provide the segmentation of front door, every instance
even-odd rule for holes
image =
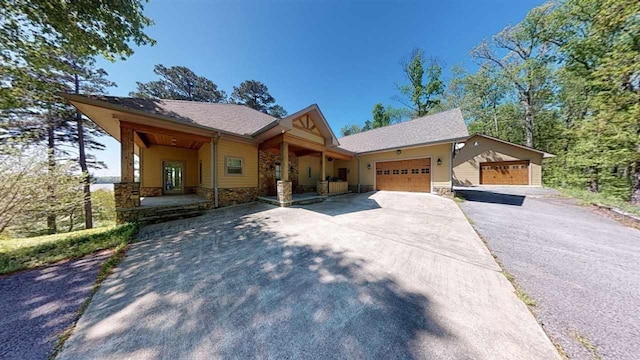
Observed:
[[[180,161],[165,161],[163,168],[163,194],[180,194],[184,193],[184,162]]]

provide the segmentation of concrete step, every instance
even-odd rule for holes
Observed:
[[[173,213],[166,213],[150,216],[143,216],[138,219],[139,224],[152,224],[169,221],[183,219],[187,218],[200,216],[204,214],[204,211],[199,209],[187,211],[183,211],[183,209],[174,209]]]

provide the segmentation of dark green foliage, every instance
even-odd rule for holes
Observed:
[[[640,3],[633,0],[565,0],[556,5],[546,4],[532,10],[521,23],[507,28],[472,51],[472,56],[479,61],[480,68],[473,74],[457,68],[444,97],[445,106],[461,106],[468,122],[470,132],[480,132],[510,141],[531,146],[558,155],[545,163],[544,178],[547,185],[591,191],[622,200],[640,203],[640,23]]]
[[[204,77],[198,75],[188,68],[183,66],[164,67],[166,66],[159,64],[154,66],[154,73],[160,77],[160,80],[152,81],[145,83],[137,82],[137,90],[129,95],[133,97],[146,97],[164,99],[184,100],[205,102],[222,103],[226,102],[226,94],[223,90],[219,90],[217,85],[212,81]]]
[[[267,86],[259,81],[253,80],[246,80],[238,86],[234,86],[232,94],[230,99],[232,103],[244,105],[256,110],[281,118],[286,116],[287,114],[286,110],[281,105],[275,105],[275,98],[270,94]]]
[[[422,49],[414,49],[410,55],[406,58],[401,60],[402,69],[409,83],[397,86],[402,95],[396,99],[413,110],[413,117],[420,117],[428,114],[440,104],[445,88],[444,82],[441,80],[442,68],[436,59],[427,59]],[[426,81],[425,78],[425,70],[426,72]]]

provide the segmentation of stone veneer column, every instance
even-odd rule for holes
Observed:
[[[281,206],[289,206],[292,201],[292,181],[277,181],[277,199]]]
[[[131,211],[135,208],[140,207],[140,183],[135,182],[114,183],[114,192],[116,211],[116,223],[120,224],[123,223],[137,220],[135,211]]]
[[[328,181],[319,181],[317,184],[317,189],[318,195],[323,196],[328,196],[329,191],[328,186]]]

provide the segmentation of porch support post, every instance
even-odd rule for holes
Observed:
[[[320,180],[317,185],[317,189],[318,195],[323,196],[327,196],[329,192],[329,185],[327,180],[326,182],[326,155],[324,151],[321,154],[321,176]]]
[[[292,201],[292,184],[289,180],[289,172],[288,145],[284,140],[281,144],[281,180],[277,181],[277,196],[280,206],[287,206],[291,205]]]
[[[321,177],[320,181],[325,181],[326,179],[326,158],[324,150],[321,154]]]
[[[121,183],[129,183],[134,182],[134,133],[133,129],[126,127],[120,127],[121,147]]]
[[[127,127],[120,127],[121,157],[121,178],[120,183],[114,184],[114,191],[116,210],[116,223],[134,222],[138,220],[138,214],[135,208],[140,207],[140,183],[135,182],[134,171],[134,129]]]
[[[288,147],[288,143],[282,141],[281,146],[281,179],[284,181],[289,181],[289,168]]]

